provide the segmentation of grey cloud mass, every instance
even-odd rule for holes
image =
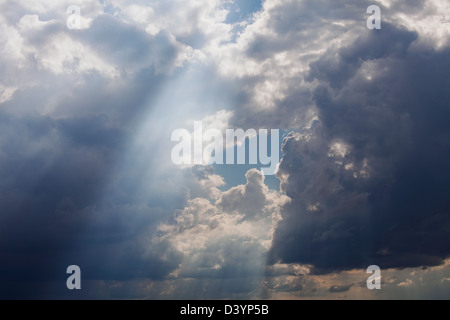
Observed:
[[[279,253],[290,262],[310,263],[323,268],[358,268],[373,263],[385,267],[404,267],[440,264],[449,252],[449,210],[446,195],[450,191],[447,183],[449,168],[446,160],[449,142],[445,119],[449,118],[449,81],[445,66],[449,65],[447,50],[430,53],[427,49],[410,47],[417,35],[413,33],[394,29],[387,39],[385,34],[370,34],[368,40],[356,39],[357,46],[341,49],[333,62],[325,56],[312,64],[310,77],[321,80],[322,84],[314,90],[313,96],[321,122],[311,133],[311,138],[293,135],[286,138],[284,146],[285,156],[280,166],[280,175],[289,175],[281,186],[288,196],[299,201],[286,208],[284,219],[278,229],[273,252],[276,257]],[[329,154],[334,142],[348,150],[343,154]],[[370,62],[375,70],[370,81],[362,69]],[[317,212],[308,211],[308,204],[320,203]],[[379,255],[383,248],[389,248],[389,254]],[[374,57],[369,51],[375,47]],[[388,25],[384,29],[394,28]]]

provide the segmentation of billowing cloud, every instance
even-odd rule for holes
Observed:
[[[311,65],[310,77],[322,83],[314,90],[312,99],[316,104],[320,123],[308,134],[292,134],[285,139],[284,148],[285,155],[280,166],[281,187],[294,202],[285,210],[273,253],[291,261],[313,264],[325,268],[349,268],[375,264],[385,267],[401,267],[440,264],[448,254],[449,209],[443,196],[448,192],[447,179],[448,165],[446,161],[446,126],[441,120],[448,117],[448,75],[439,67],[449,63],[447,49],[433,53],[433,59],[425,58],[422,47],[411,47],[418,34],[385,25],[390,32],[369,34],[357,39],[354,46],[341,49],[330,60],[327,53]],[[384,248],[389,249],[385,255],[378,253]],[[435,98],[430,100],[431,87]]]
[[[182,258],[178,268],[170,275],[175,279],[191,278],[206,279],[220,279],[224,282],[239,278],[248,279],[239,285],[254,294],[258,294],[259,285],[257,279],[262,277],[264,272],[266,256],[270,246],[274,229],[280,219],[279,210],[289,199],[275,191],[269,189],[264,183],[264,176],[255,169],[251,169],[246,175],[248,184],[238,186],[220,193],[214,203],[207,198],[197,198],[189,200],[185,208],[176,212],[172,223],[159,226],[160,235],[156,243],[167,242]],[[238,296],[239,290],[233,286],[223,292],[206,291],[192,292],[193,297],[202,298],[208,297],[225,298],[227,294]]]

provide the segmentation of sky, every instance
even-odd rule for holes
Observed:
[[[450,299],[450,281],[450,4],[445,0],[243,0],[128,0],[0,1],[0,299]],[[218,164],[176,165],[171,160],[173,131],[182,127],[193,133],[195,121],[201,121],[206,129],[280,130],[279,161],[275,175],[264,175],[259,165],[222,165]],[[66,268],[72,264],[81,268],[81,290],[68,290]],[[373,4],[381,8],[381,29],[367,29],[367,8]],[[381,267],[381,290],[367,289],[368,267],[374,265]],[[67,8],[73,4],[81,10],[76,21]]]

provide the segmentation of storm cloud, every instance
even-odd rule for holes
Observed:
[[[280,166],[279,176],[283,177],[282,188],[291,199],[295,199],[286,210],[276,235],[275,245],[272,252],[290,262],[310,263],[322,268],[360,268],[374,263],[384,267],[405,267],[440,264],[448,256],[450,223],[448,195],[449,166],[448,161],[449,139],[446,121],[449,117],[449,81],[447,69],[450,63],[448,50],[430,51],[426,48],[410,48],[417,35],[413,32],[402,31],[388,25],[384,29],[394,28],[387,37],[384,33],[373,33],[357,39],[354,47],[340,49],[331,61],[327,55],[312,63],[309,76],[323,83],[314,90],[313,99],[318,109],[319,123],[307,134],[292,134],[285,139],[284,148],[285,155]]]

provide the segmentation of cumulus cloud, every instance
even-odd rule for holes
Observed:
[[[403,287],[408,287],[412,285],[413,283],[414,282],[410,279],[407,279],[403,282],[401,282],[397,284],[398,286]]]
[[[246,175],[248,184],[235,187],[221,193],[213,204],[208,198],[197,198],[189,200],[185,208],[177,211],[171,224],[164,224],[159,226],[160,235],[156,242],[168,242],[171,246],[182,258],[178,268],[171,275],[176,279],[190,278],[209,279],[222,279],[226,281],[237,278],[249,278],[247,290],[251,292],[258,289],[255,285],[254,280],[263,275],[266,255],[269,249],[274,229],[280,218],[279,213],[280,207],[288,201],[287,197],[269,189],[264,183],[264,177],[257,169],[252,169]],[[192,292],[197,297],[205,297],[209,295],[225,298],[224,294],[236,294],[237,288],[231,287],[228,292]]]
[[[375,56],[366,56],[363,41],[354,47],[339,49],[336,61],[341,65],[335,70],[328,68],[333,62],[329,61],[320,66],[325,56],[313,63],[310,75],[322,83],[313,93],[320,121],[311,136],[292,134],[285,139],[284,148],[285,155],[280,165],[280,176],[283,190],[297,203],[286,209],[278,235],[284,247],[274,246],[273,254],[281,253],[289,261],[312,263],[325,268],[360,267],[372,261],[384,266],[411,266],[439,264],[448,254],[444,238],[448,231],[448,211],[441,196],[448,191],[442,173],[447,171],[442,139],[446,130],[440,118],[449,112],[444,105],[449,99],[446,88],[448,77],[443,73],[426,71],[437,70],[432,61],[423,57],[423,51],[410,46],[417,37],[415,33],[399,30],[392,26],[384,26],[392,31],[379,36],[388,37],[376,51],[378,34],[368,34],[367,52],[378,52]],[[363,78],[365,60],[373,64],[384,63],[375,70],[385,70],[379,75]],[[311,215],[303,208],[321,203],[322,211],[320,215]],[[445,50],[434,55],[436,64],[445,63]],[[429,100],[428,85],[430,81],[439,100]],[[387,247],[391,255],[377,256],[376,252]],[[291,239],[293,247],[301,247],[295,251],[286,246],[285,239]],[[436,119],[425,110],[432,107],[436,112]],[[319,245],[313,250],[309,249],[311,242]],[[427,234],[425,240],[417,233]],[[306,242],[305,253],[301,249]],[[305,227],[306,232],[298,232]],[[337,70],[353,70],[341,72]]]
[[[301,62],[306,63],[305,72],[300,72],[304,94],[300,96],[295,85],[286,84],[285,97],[275,98],[278,106],[273,113],[264,111],[269,117],[250,118],[245,120],[279,125],[277,117],[283,114],[284,106],[292,108],[292,115],[282,119],[295,121],[302,129],[285,137],[283,148],[284,156],[278,173],[282,189],[292,200],[282,211],[283,220],[277,228],[271,253],[273,262],[279,261],[312,264],[324,270],[361,267],[374,263],[386,267],[398,267],[440,264],[448,254],[445,237],[448,232],[448,212],[443,195],[448,192],[442,172],[447,172],[445,145],[446,127],[440,119],[447,117],[449,97],[447,93],[448,74],[437,66],[447,65],[448,48],[433,44],[437,50],[431,50],[422,29],[410,25],[407,29],[402,22],[393,24],[385,22],[381,31],[372,31],[356,26],[352,15],[360,6],[350,3],[345,11],[329,10],[325,13],[320,11],[321,6],[309,10],[326,19],[343,19],[339,35],[332,33],[341,42],[320,42],[322,50],[304,60],[292,59],[289,67]],[[267,12],[291,9],[283,18],[294,15],[310,2],[306,2],[294,7],[266,3]],[[276,61],[274,52],[268,51],[264,61]],[[242,114],[251,115],[253,111],[244,108],[237,112],[242,120]],[[428,15],[437,14],[437,7],[430,6]],[[272,32],[281,26],[266,23]],[[307,123],[316,116],[318,120],[313,127]],[[408,10],[419,14],[418,7],[410,6]],[[389,254],[377,255],[384,247]],[[439,98],[430,100],[431,88],[434,96]],[[425,110],[433,109],[435,117]]]

